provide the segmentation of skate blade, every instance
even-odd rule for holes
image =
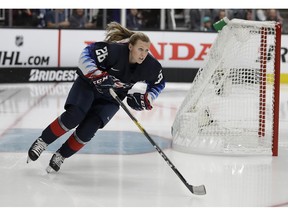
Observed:
[[[33,160],[28,156],[27,157],[27,162],[26,160],[27,164]]]
[[[49,165],[46,169],[46,171],[48,174],[52,172],[53,171],[55,170],[50,166]]]

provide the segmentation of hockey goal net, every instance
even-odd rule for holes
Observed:
[[[210,50],[206,65],[199,70],[183,102],[177,112],[172,128],[172,135],[173,139],[172,146],[175,150],[192,153],[222,154],[237,155],[247,154],[278,155],[278,138],[280,59],[281,27],[279,23],[273,22],[262,22],[233,19],[220,31]]]

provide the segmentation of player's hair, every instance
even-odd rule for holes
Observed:
[[[128,29],[124,27],[120,24],[116,22],[112,22],[108,24],[106,30],[106,34],[105,41],[110,42],[116,42],[123,41],[131,43],[134,46],[138,39],[139,40],[146,42],[150,42],[150,41],[149,37],[145,34],[141,32],[135,32]]]

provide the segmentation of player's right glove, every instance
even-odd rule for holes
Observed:
[[[152,100],[151,97],[149,101],[149,99],[148,93],[143,94],[139,93],[136,93],[132,94],[128,94],[127,97],[127,102],[128,104],[132,109],[140,111],[145,109],[147,110],[151,110],[153,108],[150,100]]]
[[[104,72],[98,75],[93,75],[89,77],[89,78],[94,85],[97,91],[102,94],[109,95],[110,97],[109,89],[112,88],[119,88],[119,83],[121,83],[119,79],[115,78],[115,77],[110,75],[106,72]]]

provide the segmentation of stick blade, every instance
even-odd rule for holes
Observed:
[[[204,185],[196,186],[189,185],[188,188],[193,194],[198,195],[205,195],[206,193],[206,189]]]

